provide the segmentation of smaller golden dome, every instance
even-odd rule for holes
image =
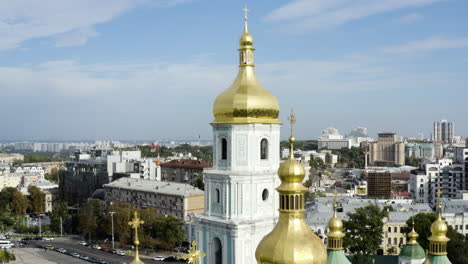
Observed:
[[[303,179],[305,175],[305,170],[303,166],[299,162],[294,159],[294,153],[290,153],[288,160],[287,160],[281,164],[278,170],[278,175],[282,182],[287,183],[302,183]],[[293,152],[293,148],[292,145],[295,141],[295,137],[291,136],[290,135],[289,141],[291,145],[290,151]]]
[[[446,223],[442,220],[440,216],[439,217],[431,226],[431,230],[432,236],[438,237],[442,236],[446,237],[445,236],[448,231],[448,227]]]
[[[251,36],[248,32],[244,32],[241,36],[239,42],[240,45],[243,46],[252,46],[253,44],[253,39],[252,34]]]
[[[418,233],[414,230],[414,225],[413,228],[411,232],[409,232],[407,236],[409,240],[407,244],[411,245],[414,244],[418,244],[417,242],[417,238],[419,237]]]
[[[335,212],[333,217],[329,220],[328,225],[330,232],[338,232],[339,230],[340,234],[343,229],[343,224],[342,220],[338,217],[337,218],[336,212]]]

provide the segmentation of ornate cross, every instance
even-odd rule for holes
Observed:
[[[337,201],[336,203],[337,197],[338,191],[337,193],[336,184],[333,192],[334,196],[334,200],[333,200],[334,202],[333,207],[336,211],[337,205]]]
[[[195,239],[193,242],[192,240],[192,247],[188,254],[185,254],[182,258],[189,261],[187,262],[191,264],[196,264],[200,258],[204,257],[206,254],[202,252],[196,248],[197,246]]]
[[[134,213],[134,218],[128,223],[134,230],[135,228],[135,233],[137,233],[138,229],[141,226],[139,225],[145,224],[143,223],[145,222],[138,217],[138,213],[136,210]]]
[[[294,129],[294,125],[297,120],[295,116],[294,111],[295,110],[291,109],[291,113],[289,117],[288,118],[289,121],[291,126],[291,136],[293,136]]]
[[[438,193],[437,191],[438,199],[438,207],[440,213],[441,207],[441,193],[442,195],[441,188],[441,184],[439,184],[438,187]]]

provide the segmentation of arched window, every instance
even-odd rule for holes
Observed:
[[[397,233],[398,231],[398,229],[395,225],[394,230],[394,232]]]
[[[392,233],[391,232],[391,227],[388,227],[388,232]]]
[[[403,245],[403,238],[401,236],[400,241],[400,245]]]
[[[221,199],[220,196],[220,191],[221,190],[217,189],[217,201],[219,204]]]
[[[219,238],[215,237],[213,243],[213,244],[214,264],[222,264],[222,247],[221,242]]]
[[[388,243],[386,244],[391,245],[391,238],[388,238]]]
[[[221,141],[221,158],[222,160],[226,160],[227,158],[227,140],[226,138],[222,138]]]
[[[398,241],[397,238],[394,238],[393,243],[394,241],[394,245],[397,245]]]
[[[261,140],[260,147],[260,154],[261,152],[260,156],[262,160],[268,159],[268,140],[264,138],[264,139]]]

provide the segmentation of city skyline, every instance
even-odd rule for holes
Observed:
[[[170,138],[211,138],[212,104],[216,95],[227,88],[236,75],[238,39],[242,31],[242,3],[211,3],[207,1],[91,1],[55,3],[44,0],[38,7],[27,1],[23,3],[4,3],[0,12],[1,33],[5,36],[0,42],[0,92],[3,98],[0,110],[7,114],[0,117],[4,128],[0,140],[66,140],[115,139],[128,140]],[[455,135],[468,136],[468,124],[463,122],[467,112],[462,100],[468,96],[466,70],[468,33],[464,27],[468,19],[462,15],[468,4],[461,1],[426,0],[408,1],[297,1],[280,4],[264,1],[248,2],[250,13],[250,28],[255,40],[257,73],[261,83],[279,99],[281,108],[280,119],[284,124],[290,108],[294,107],[299,120],[296,133],[298,138],[309,139],[317,138],[325,127],[337,127],[343,135],[358,126],[368,127],[371,137],[382,131],[392,131],[404,136],[415,136],[422,131],[428,139],[434,121],[447,118],[456,125]],[[283,126],[281,135],[286,135],[287,126]]]

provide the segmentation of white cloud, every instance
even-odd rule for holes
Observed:
[[[431,4],[442,0],[349,0],[318,0],[314,1],[306,0],[295,0],[279,8],[274,10],[266,16],[266,20],[273,22],[286,21],[286,25],[282,26],[281,30],[292,30],[297,32],[301,32],[311,30],[317,30],[337,26],[356,20],[375,15],[400,9],[413,8]]]
[[[93,25],[108,22],[120,15],[142,5],[161,6],[173,5],[185,1],[155,0],[72,0],[44,0],[40,1],[32,0],[16,0],[12,1],[2,1],[0,8],[0,44],[0,50],[14,49],[24,42],[31,39],[56,36],[56,46],[60,46],[80,45],[86,43],[87,39],[98,34],[93,30]]]
[[[407,54],[411,53],[428,51],[448,49],[468,47],[468,37],[454,38],[440,37],[436,36],[421,40],[413,41],[402,45],[394,46],[389,46],[382,49],[385,53],[402,54]]]
[[[423,19],[423,15],[422,15],[418,13],[411,13],[398,18],[393,21],[394,23],[401,24],[410,24],[419,21]]]

